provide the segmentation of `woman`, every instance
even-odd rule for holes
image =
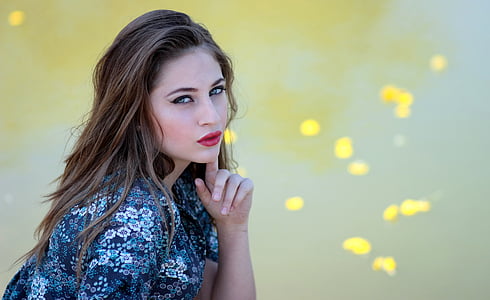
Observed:
[[[253,182],[227,170],[233,166],[223,140],[223,133],[237,110],[232,91],[233,74],[230,60],[213,40],[209,32],[182,13],[160,9],[140,16],[123,29],[97,65],[94,74],[95,97],[91,113],[72,152],[66,160],[66,168],[60,177],[57,190],[49,196],[52,206],[38,228],[39,242],[25,257],[26,261],[7,287],[4,299],[255,299],[255,289],[248,242],[248,220],[253,190]]]

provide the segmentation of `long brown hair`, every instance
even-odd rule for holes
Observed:
[[[237,108],[232,91],[232,85],[234,77],[231,61],[215,42],[207,29],[191,20],[186,14],[168,10],[157,10],[146,13],[129,23],[117,36],[95,67],[93,79],[95,93],[92,110],[72,151],[65,160],[66,164],[65,170],[58,179],[58,188],[48,196],[46,202],[51,202],[51,207],[35,232],[39,241],[23,258],[36,257],[37,263],[41,263],[49,244],[49,239],[55,227],[69,210],[75,206],[88,206],[94,200],[94,196],[104,187],[123,188],[122,196],[104,215],[88,224],[78,237],[81,244],[79,255],[77,273],[81,272],[81,261],[89,246],[104,229],[105,224],[116,211],[127,196],[132,185],[137,178],[150,178],[155,188],[168,195],[163,184],[163,178],[175,168],[171,159],[159,151],[155,130],[152,124],[149,97],[161,67],[169,60],[175,59],[190,49],[197,47],[202,47],[210,52],[219,64],[225,80],[228,100],[228,124],[235,116]],[[236,167],[230,153],[223,141],[219,157],[219,167],[229,169]],[[194,177],[203,177],[204,165],[192,163],[190,167]],[[167,218],[162,216],[172,241],[174,221],[168,226]],[[172,221],[174,212],[160,209],[161,213],[169,213]],[[170,197],[166,197],[167,205],[171,201]]]

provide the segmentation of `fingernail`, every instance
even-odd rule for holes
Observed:
[[[222,207],[221,214],[223,215],[227,215],[228,214],[228,210],[225,206],[223,209]]]
[[[214,193],[212,198],[214,199],[212,200],[219,201],[220,199],[220,194],[217,192]]]

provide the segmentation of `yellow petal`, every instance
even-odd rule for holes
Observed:
[[[371,250],[371,244],[366,239],[358,237],[354,237],[348,239],[343,242],[343,248],[346,250],[353,252],[353,253],[358,255],[365,254],[369,253]]]
[[[17,10],[10,13],[8,17],[8,21],[11,26],[19,26],[23,24],[25,19],[25,13],[22,11]]]
[[[308,119],[308,120],[303,121],[300,126],[300,132],[305,136],[314,136],[318,134],[320,130],[320,126],[318,122],[317,121],[312,119]]]
[[[348,137],[344,137],[337,139],[335,143],[335,153],[336,157],[343,159],[351,157],[353,154],[352,140]]]
[[[345,240],[342,245],[343,245],[343,249],[348,250],[350,250],[352,247],[352,238]]]
[[[431,208],[430,202],[425,200],[420,200],[416,202],[417,207],[418,211],[424,212],[428,212]]]
[[[372,269],[375,271],[380,271],[382,269],[383,265],[384,258],[379,256],[377,257],[376,257],[372,264]]]
[[[396,100],[395,100],[398,104],[403,105],[409,107],[413,102],[413,95],[410,93],[405,91],[398,94]]]
[[[383,259],[382,266],[383,270],[387,272],[390,275],[395,275],[397,266],[396,262],[393,257],[386,257]]]
[[[394,112],[396,117],[401,118],[407,118],[410,116],[411,112],[411,111],[410,107],[402,104],[399,104],[395,107],[395,111]]]
[[[395,221],[398,219],[398,215],[399,209],[397,205],[390,205],[384,210],[383,215],[383,219],[387,221]]]
[[[226,144],[231,144],[237,141],[237,137],[236,133],[232,130],[230,129],[226,129],[224,133],[224,140]]]
[[[359,160],[352,162],[348,165],[348,172],[353,175],[357,175],[359,176],[367,174],[369,170],[369,168],[368,164],[363,161]]]
[[[412,199],[407,199],[403,201],[400,207],[400,210],[403,215],[410,216],[415,214],[419,211],[419,207],[417,201]]]
[[[383,87],[380,92],[380,98],[385,102],[394,102],[400,92],[400,90],[396,87],[392,85],[387,85]]]
[[[445,56],[438,54],[433,56],[432,56],[430,60],[430,68],[435,72],[439,72],[445,70],[447,67],[447,60]]]
[[[300,197],[294,197],[287,199],[285,203],[286,208],[291,211],[296,211],[302,209],[304,205],[304,200]]]

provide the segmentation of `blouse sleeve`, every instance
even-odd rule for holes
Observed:
[[[154,207],[140,198],[128,197],[128,200],[124,202],[112,218],[108,226],[94,242],[87,252],[87,263],[81,279],[78,299],[133,299],[143,297],[150,292],[154,278],[157,278],[159,255],[162,251],[162,245],[166,245],[166,238],[158,214]]]

